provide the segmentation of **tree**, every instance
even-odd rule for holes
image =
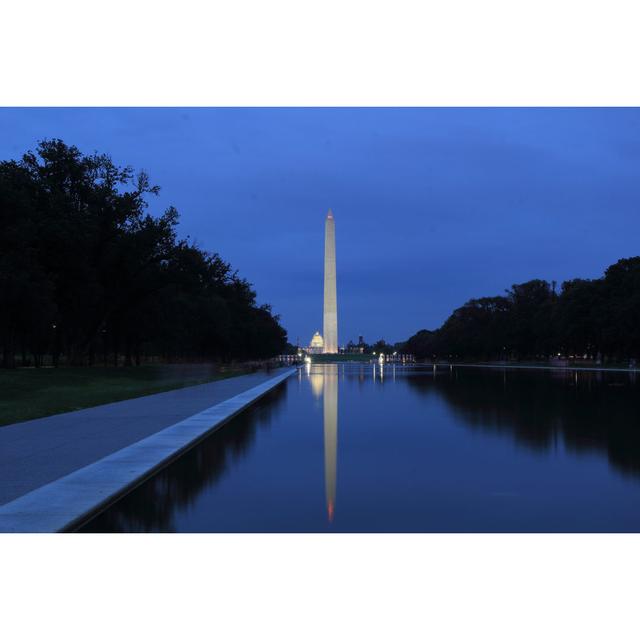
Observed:
[[[603,320],[600,313],[605,307],[603,284],[602,280],[589,280],[575,279],[563,282],[561,293],[559,297],[555,322],[559,347],[562,352],[592,356],[596,355],[603,347],[602,335],[603,325]]]
[[[372,345],[371,349],[374,353],[379,354],[390,354],[394,352],[394,348],[391,344],[386,343],[384,339],[380,339]]]
[[[556,295],[549,283],[543,280],[536,279],[517,285],[513,285],[507,293],[510,304],[510,310],[507,325],[507,338],[512,351],[520,357],[545,357],[554,351],[555,346],[552,325],[553,308],[556,301]]]
[[[503,359],[507,357],[522,359],[546,358],[557,353],[566,355],[595,357],[599,352],[616,360],[640,356],[640,256],[621,260],[608,268],[602,278],[593,280],[574,279],[564,282],[558,295],[554,284],[538,279],[514,285],[502,296],[473,299],[454,311],[438,330],[433,331],[421,330],[406,341],[403,350],[420,358]]]
[[[268,358],[284,350],[287,335],[268,305],[257,306],[253,287],[218,256],[176,237],[179,213],[172,207],[159,216],[149,213],[146,198],[159,192],[145,173],[135,174],[130,167],[117,167],[107,155],[86,155],[59,140],[42,141],[35,152],[26,153],[21,160],[0,162],[0,223],[4,232],[0,237],[0,343],[3,367],[14,366],[18,352],[24,365],[30,357],[38,367],[47,353],[54,363],[91,364],[96,360],[139,364],[145,356],[199,359]]]
[[[500,296],[475,299],[471,300],[461,307],[455,310],[442,327],[433,345],[434,353],[447,357],[467,357],[482,358],[499,357],[505,351],[505,329],[508,324],[508,317],[512,310],[512,302],[507,298]]]

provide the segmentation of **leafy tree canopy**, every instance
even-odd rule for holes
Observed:
[[[0,345],[3,367],[15,366],[17,359],[39,365],[47,358],[72,364],[90,364],[97,360],[130,363],[146,358],[181,359],[243,359],[266,358],[281,352],[286,347],[286,333],[268,305],[257,306],[255,290],[217,254],[204,251],[189,241],[177,239],[178,212],[171,207],[158,217],[149,213],[147,199],[160,191],[144,172],[135,173],[130,167],[118,167],[106,154],[85,155],[60,140],[47,140],[17,161],[0,161],[0,301]]]
[[[547,358],[559,354],[593,358],[599,356],[618,360],[640,357],[640,256],[620,260],[606,270],[603,278],[592,280],[573,279],[563,283],[558,294],[556,284],[537,279],[514,285],[501,296],[472,299],[453,312],[440,328],[434,331],[421,330],[406,341],[402,349],[420,359],[437,358],[488,360]]]

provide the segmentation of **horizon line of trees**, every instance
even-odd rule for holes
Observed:
[[[370,344],[365,342],[361,343],[356,343],[350,340],[345,347],[345,352],[350,353],[356,352],[362,347],[362,354],[381,354],[379,353],[390,354],[400,350],[404,343],[389,343],[383,338],[381,338],[375,342]]]
[[[217,254],[200,249],[192,241],[177,238],[178,211],[170,206],[160,217],[149,214],[146,197],[160,192],[144,172],[134,173],[130,167],[119,167],[105,154],[84,155],[76,148],[57,139],[40,141],[35,152],[28,152],[19,160],[0,161],[0,366],[52,365],[137,364],[149,359],[174,360],[229,360],[265,359],[281,353],[286,345],[286,333],[268,305],[257,305],[254,288]]]
[[[472,299],[454,311],[438,330],[420,330],[408,339],[401,349],[421,359],[443,359],[502,360],[546,359],[559,355],[602,360],[619,361],[640,357],[640,256],[620,260],[606,269],[604,275],[597,279],[574,279],[563,282],[559,292],[555,283],[537,279],[514,285],[502,295]]]

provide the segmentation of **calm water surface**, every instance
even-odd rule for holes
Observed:
[[[274,532],[500,532],[640,531],[640,383],[632,373],[513,370],[415,367],[341,364],[308,366],[84,527],[83,531]]]

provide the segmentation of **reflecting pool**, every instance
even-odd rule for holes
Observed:
[[[101,532],[168,531],[189,532],[507,532],[640,531],[640,386],[634,373],[556,370],[535,370],[347,364],[308,365],[200,444],[85,525],[82,531]]]

